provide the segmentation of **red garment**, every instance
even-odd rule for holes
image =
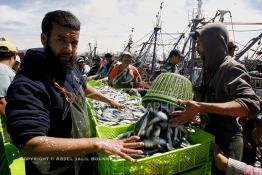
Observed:
[[[109,74],[108,79],[111,80],[115,79],[120,72],[121,74],[122,69],[121,71],[122,68],[122,64],[118,65],[114,65],[114,66],[111,70]],[[132,78],[136,78],[140,77],[140,74],[137,68],[131,65],[130,65],[126,68],[129,69],[130,74],[134,77]]]

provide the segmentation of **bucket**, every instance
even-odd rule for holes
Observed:
[[[184,110],[184,107],[180,105],[177,103],[177,99],[188,100],[192,100],[193,98],[192,84],[190,80],[183,76],[175,73],[162,73],[155,79],[151,87],[143,98],[142,101],[143,105],[146,106],[149,104],[156,103],[163,103],[172,105],[178,110]]]

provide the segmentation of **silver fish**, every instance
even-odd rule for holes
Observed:
[[[129,131],[125,133],[123,133],[121,134],[116,137],[116,138],[120,140],[121,139],[127,138],[134,134],[134,132],[133,131]]]
[[[153,112],[155,113],[155,117],[148,123],[148,125],[152,125],[161,121],[167,121],[168,119],[167,115],[163,112],[161,111],[157,111],[159,112]]]
[[[96,112],[96,118],[100,120],[98,123],[100,125],[106,124],[105,125],[111,124],[108,121],[118,122],[118,124],[125,124],[134,123],[140,119],[144,114],[146,110],[142,105],[141,107],[141,98],[137,97],[136,98],[132,98],[123,91],[116,90],[108,86],[103,86],[105,87],[96,87],[98,90],[106,96],[118,102],[128,104],[128,107],[124,109],[115,109],[103,102],[98,101],[94,100],[91,100],[91,105]],[[117,125],[114,122],[113,125]]]

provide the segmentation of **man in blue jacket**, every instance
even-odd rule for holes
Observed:
[[[41,40],[44,50],[28,50],[21,66],[21,70],[16,76],[7,93],[7,107],[6,111],[7,119],[7,128],[14,143],[21,151],[26,161],[26,172],[28,175],[55,174],[92,174],[94,167],[92,163],[91,153],[96,152],[100,152],[118,155],[128,160],[133,160],[128,154],[139,153],[142,151],[131,149],[136,147],[143,146],[143,143],[136,142],[139,138],[134,136],[124,140],[106,139],[94,138],[91,132],[90,127],[89,119],[86,113],[85,96],[88,96],[98,100],[104,101],[114,107],[122,107],[124,106],[107,98],[91,87],[87,86],[79,71],[75,71],[74,66],[79,37],[80,27],[80,22],[71,12],[57,10],[46,14],[42,22],[42,29]]]

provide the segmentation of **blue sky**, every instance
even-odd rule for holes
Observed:
[[[107,0],[19,0],[0,0],[0,37],[4,37],[17,45],[19,49],[25,49],[33,47],[40,47],[41,20],[48,11],[60,9],[70,11],[76,15],[80,20],[82,24],[81,28],[80,41],[78,51],[81,53],[88,50],[88,45],[89,41],[93,45],[97,40],[98,48],[98,52],[102,52],[111,51],[111,52],[122,51],[125,44],[130,34],[131,28],[134,28],[133,40],[137,41],[148,33],[153,30],[153,26],[156,14],[159,9],[160,3],[164,1],[162,13],[162,27],[163,31],[173,33],[182,32],[189,23],[189,14],[192,13],[192,9],[197,7],[197,0]],[[203,12],[206,19],[209,19],[214,16],[217,10],[222,9],[231,11],[233,21],[238,22],[262,22],[262,0],[203,0]],[[257,36],[261,31],[256,32],[235,32],[236,41],[240,43],[244,44],[250,39]],[[258,26],[234,26],[234,30],[255,29],[262,29],[262,25]],[[225,21],[230,21],[229,15],[225,15]]]

